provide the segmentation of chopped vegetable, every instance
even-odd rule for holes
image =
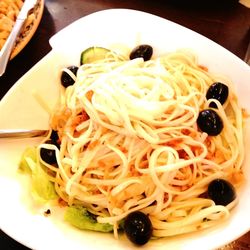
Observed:
[[[79,206],[72,206],[67,208],[64,216],[65,220],[74,226],[82,230],[89,230],[103,232],[112,232],[113,230],[113,225],[112,225],[108,223],[98,223],[96,219],[95,215],[91,214],[86,208]]]
[[[30,147],[26,148],[21,157],[21,159],[19,163],[19,170],[24,173],[31,174],[32,172],[30,165],[27,163],[30,161],[36,162],[36,156],[37,152],[35,147]]]
[[[91,47],[85,50],[81,53],[80,63],[81,65],[83,64],[92,63],[99,60],[105,59],[105,58],[110,51],[111,50],[101,47]]]
[[[38,161],[36,148],[32,147],[28,147],[24,152],[21,158],[21,160],[19,164],[19,170],[24,173],[29,174],[31,177],[31,184],[32,188],[31,191],[33,198],[39,201],[44,202],[58,198],[58,196],[56,193],[53,183],[49,180],[48,176],[44,170],[42,164]]]

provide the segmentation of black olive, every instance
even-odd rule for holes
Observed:
[[[63,71],[61,75],[61,83],[65,88],[69,86],[74,84],[75,81],[67,72]],[[66,68],[68,69],[75,75],[77,74],[78,68],[77,66],[70,66]]]
[[[139,245],[143,245],[148,242],[152,235],[152,224],[148,216],[140,211],[136,211],[131,213],[125,218],[124,223],[124,230],[129,240],[135,244]]]
[[[130,54],[130,58],[131,60],[137,58],[141,58],[141,56],[144,60],[145,61],[150,60],[151,57],[153,53],[153,49],[150,45],[142,44],[144,45],[140,45],[134,48]]]
[[[210,99],[215,99],[219,101],[221,104],[222,105],[224,104],[228,97],[229,89],[228,91],[228,86],[220,82],[216,82],[212,84],[207,91],[206,97],[208,101]],[[211,102],[209,106],[215,108],[217,107],[215,103],[213,102]]]
[[[40,151],[40,155],[43,161],[49,164],[53,164],[57,163],[56,159],[55,150],[48,149],[44,148],[41,148]],[[46,141],[46,144],[52,144],[58,147],[59,147],[58,144],[51,140]]]
[[[52,131],[50,137],[50,138],[56,146],[56,144],[60,144],[57,142],[59,141],[59,137],[57,131],[53,130]]]
[[[222,131],[223,127],[223,123],[220,117],[214,110],[210,109],[205,109],[200,112],[197,121],[198,127],[199,127],[201,131],[205,132],[209,135],[215,136],[219,134]]]
[[[214,179],[208,186],[208,197],[214,201],[216,205],[221,205],[225,206],[232,202],[236,197],[236,194],[234,186],[231,183],[226,180],[222,179]]]

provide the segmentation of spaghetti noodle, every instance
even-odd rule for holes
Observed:
[[[242,180],[241,168],[244,156],[242,110],[239,105],[232,85],[229,80],[210,74],[206,68],[199,65],[196,56],[188,50],[181,50],[147,61],[140,58],[132,60],[112,52],[104,59],[97,62],[82,65],[75,76],[69,72],[76,82],[62,91],[60,102],[51,119],[51,128],[58,132],[60,143],[60,151],[55,145],[43,143],[38,147],[55,150],[57,165],[51,165],[41,160],[49,170],[51,180],[55,185],[56,193],[69,205],[80,204],[97,216],[97,221],[101,223],[109,223],[114,225],[114,232],[116,236],[119,222],[132,212],[139,210],[148,214],[153,226],[153,236],[162,237],[190,232],[216,225],[222,220],[228,218],[230,209],[237,202],[235,201],[226,206],[217,205],[205,195],[209,183],[216,178],[225,178],[237,186]],[[200,110],[208,108],[212,100],[217,106],[216,111],[222,119],[224,126],[220,134],[216,136],[210,136],[199,129],[196,123]],[[213,82],[222,80],[229,87],[229,97],[222,106],[216,99],[206,100],[206,91]]]

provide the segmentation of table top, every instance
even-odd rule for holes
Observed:
[[[14,59],[9,62],[6,72],[0,79],[0,98],[2,98],[12,85],[36,63],[46,55],[51,49],[48,41],[51,36],[72,22],[80,18],[96,11],[113,8],[126,8],[139,10],[154,14],[175,22],[193,30],[209,38],[227,49],[242,59],[244,58],[250,38],[250,9],[238,3],[238,0],[223,0],[219,1],[213,0],[207,1],[189,0],[191,1],[179,0],[159,0],[155,1],[141,0],[125,0],[121,1],[113,0],[70,0],[45,0],[44,11],[41,22],[36,32],[31,40],[28,44]],[[249,232],[236,241],[222,249],[250,249],[250,232]],[[5,246],[4,249],[27,249],[1,232],[0,235],[0,245]]]

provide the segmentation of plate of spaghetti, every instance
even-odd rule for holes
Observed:
[[[80,249],[87,247],[94,249],[149,249],[215,249],[232,241],[249,231],[250,187],[249,155],[248,151],[250,139],[248,83],[250,76],[249,66],[236,56],[212,41],[184,27],[148,13],[125,9],[111,9],[94,13],[78,20],[62,30],[50,39],[52,50],[14,85],[0,103],[1,117],[1,128],[49,129],[48,135],[43,138],[0,140],[0,192],[4,203],[0,206],[1,229],[16,240],[33,249]]]

